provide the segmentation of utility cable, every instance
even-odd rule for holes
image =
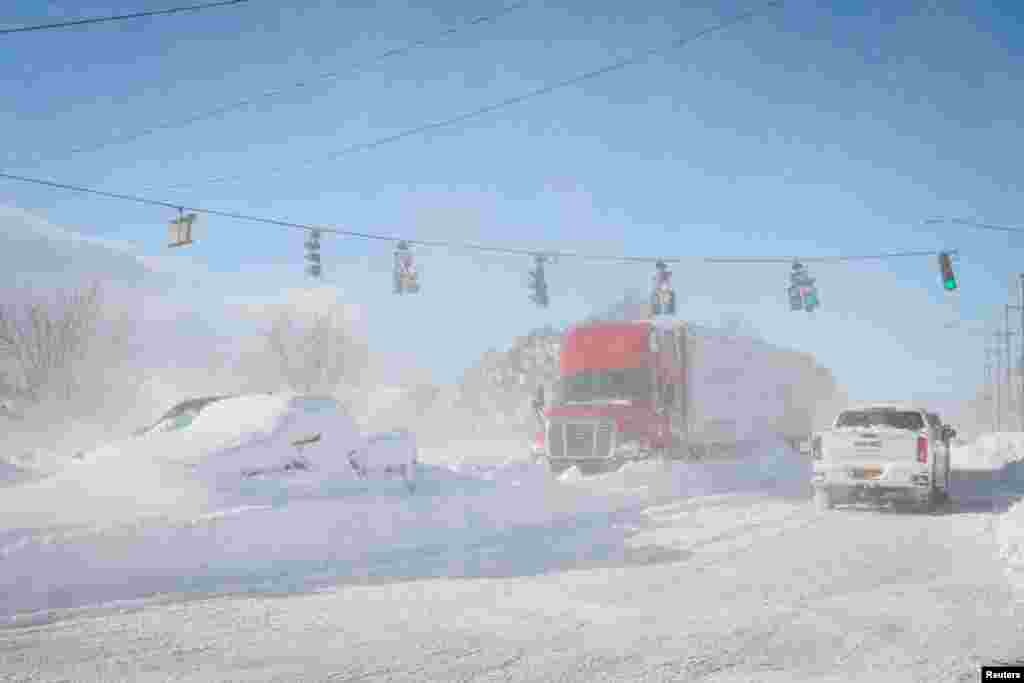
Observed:
[[[10,34],[67,28],[71,27],[126,20],[138,18],[158,16],[189,12],[197,12],[203,10],[246,3],[250,0],[223,0],[223,1],[171,8],[163,10],[145,11],[128,14],[97,17],[45,24],[7,28],[0,28],[0,34]]]
[[[957,254],[957,250],[934,250],[930,251],[908,251],[869,255],[847,256],[797,257],[784,258],[780,257],[758,258],[719,258],[713,257],[705,258],[704,261],[710,263],[792,263],[793,261],[826,263],[831,262],[859,261],[870,260],[885,260],[894,258],[928,256],[933,256],[940,253]]]
[[[854,256],[768,258],[668,257],[608,255],[596,255],[573,251],[533,249],[491,246],[486,244],[437,240],[411,239],[374,233],[352,231],[278,219],[184,205],[178,202],[110,192],[68,184],[0,172],[0,178],[15,181],[174,210],[195,213],[306,231],[333,234],[360,239],[391,242],[430,247],[450,248],[502,254],[526,256],[545,256],[556,260],[561,258],[610,263],[683,263],[697,261],[712,263],[791,263],[795,260],[806,262],[840,262],[887,259],[914,256],[937,255],[939,251],[920,251]],[[956,250],[945,250],[950,254]]]
[[[99,151],[108,147],[135,141],[161,131],[185,127],[195,123],[216,118],[228,113],[248,108],[262,101],[278,97],[288,92],[309,87],[315,83],[336,80],[347,74],[357,74],[386,59],[408,54],[414,51],[437,43],[470,27],[495,21],[527,5],[527,0],[505,6],[491,14],[478,16],[458,26],[451,26],[434,35],[411,42],[401,47],[387,50],[365,60],[353,63],[339,69],[325,72],[262,92],[257,95],[225,104],[193,114],[185,118],[170,120],[145,128],[108,138],[89,145],[72,148],[66,156]],[[37,155],[32,161],[38,161],[42,158]]]
[[[332,153],[323,159],[306,161],[300,164],[299,168],[307,168],[318,163],[333,161],[353,153],[372,149],[410,137],[435,130],[445,128],[545,95],[642,63],[655,56],[683,46],[757,16],[784,4],[784,0],[772,0],[759,9],[746,11],[693,34],[677,39],[665,47],[648,49],[635,56],[619,60],[599,68],[490,104],[469,112],[446,119],[422,125],[370,141],[354,144]],[[164,190],[178,190],[189,189],[202,185],[236,182],[245,178],[243,174],[216,177],[194,183],[164,186]],[[276,176],[295,167],[274,167],[268,170],[269,176]],[[144,190],[158,189],[152,185]]]
[[[926,224],[931,224],[952,223],[974,228],[986,230],[1014,233],[1024,233],[1024,228],[1004,226],[980,222],[968,219],[954,218],[931,218],[923,221]]]

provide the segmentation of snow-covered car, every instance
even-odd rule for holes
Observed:
[[[922,510],[932,510],[939,503],[948,499],[950,463],[950,451],[944,442],[955,436],[955,431],[941,424],[937,430],[931,422],[927,412],[916,408],[887,404],[880,404],[845,410],[835,420],[833,428],[815,436],[813,443],[813,483],[816,505],[821,509],[831,508],[834,504],[867,500],[878,502],[893,499],[915,503]]]
[[[412,434],[402,429],[364,436],[342,405],[334,398],[282,393],[203,397],[180,402],[148,427],[136,431],[130,439],[98,448],[80,458],[85,462],[121,457],[141,458],[184,467],[219,490],[236,490],[239,481],[287,477],[310,473],[314,480],[361,479],[383,475],[400,475],[410,490],[414,488],[417,460],[417,446]]]
[[[415,470],[418,464],[418,448],[413,434],[406,429],[395,429],[390,431],[374,433],[367,437],[359,447],[351,450],[347,455],[351,467],[361,477],[369,477],[375,472],[401,475],[410,491],[415,489]]]

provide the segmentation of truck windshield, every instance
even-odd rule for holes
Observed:
[[[844,411],[839,417],[836,424],[837,427],[886,427],[916,431],[923,429],[925,425],[924,421],[919,413],[912,411],[906,411],[878,409],[874,410]]]
[[[563,379],[558,383],[556,401],[561,404],[584,403],[619,400],[639,402],[650,401],[653,389],[650,370],[643,368],[631,369],[592,371],[582,372]]]

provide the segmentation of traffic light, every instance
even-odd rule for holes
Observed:
[[[414,293],[419,291],[420,287],[418,270],[415,264],[413,255],[406,240],[398,243],[394,255],[394,268],[393,272],[394,290],[395,294]]]
[[[790,277],[791,282],[788,292],[791,311],[804,310],[809,313],[814,311],[821,303],[815,283],[815,279],[810,277],[806,268],[802,263],[795,261],[792,266]]]
[[[198,214],[192,213],[185,214],[179,210],[179,217],[170,221],[169,233],[170,241],[167,247],[172,248],[188,245],[193,243],[192,234],[192,229]]]
[[[547,307],[549,303],[548,289],[546,281],[544,266],[546,261],[545,257],[538,254],[535,258],[535,268],[529,272],[529,277],[530,281],[529,286],[532,291],[530,298],[534,303],[541,307]]]
[[[675,292],[671,285],[671,272],[663,261],[657,261],[656,266],[656,272],[654,276],[654,284],[651,296],[651,309],[653,315],[674,315],[676,311],[676,297]]]
[[[938,259],[943,286],[946,291],[953,291],[957,289],[957,283],[953,269],[951,255],[947,252],[940,252]]]
[[[319,230],[311,230],[308,238],[304,244],[306,250],[305,259],[311,264],[306,267],[306,273],[315,278],[321,277],[322,269],[321,270],[320,241],[321,234]]]

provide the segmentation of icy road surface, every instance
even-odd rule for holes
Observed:
[[[805,496],[788,491],[726,493],[671,500],[657,499],[620,523],[628,540],[616,550],[577,552],[572,563],[544,574],[480,578],[384,581],[282,597],[231,597],[145,604],[120,612],[94,611],[46,625],[0,629],[0,681],[588,681],[975,681],[981,664],[1024,657],[1024,604],[1012,588],[994,542],[994,521],[1015,496],[994,490],[990,473],[957,479],[958,505],[936,517],[867,509],[845,509],[818,516]],[[463,567],[470,552],[477,566],[515,566],[516,557],[567,541],[554,527],[547,534],[515,541],[499,535],[445,560]],[[621,476],[589,484],[596,487],[628,484]],[[607,537],[581,530],[594,544]]]

